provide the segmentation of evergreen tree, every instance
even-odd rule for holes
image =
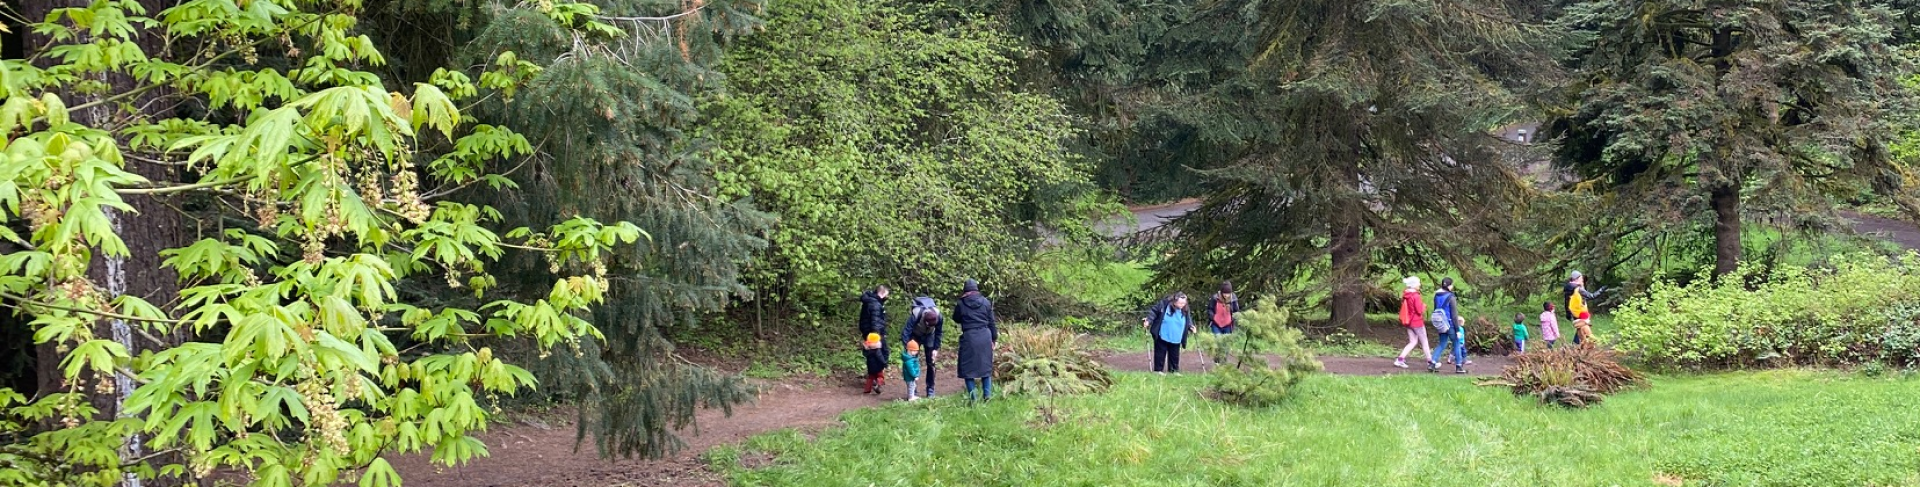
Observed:
[[[587,343],[575,354],[538,354],[529,366],[557,398],[579,402],[581,440],[592,438],[602,456],[663,456],[681,445],[672,430],[687,426],[701,406],[729,407],[751,397],[738,379],[680,360],[661,331],[672,326],[695,326],[727,309],[732,298],[750,295],[741,278],[742,265],[765,245],[760,236],[771,219],[744,201],[720,198],[706,143],[689,132],[701,117],[694,99],[723,88],[724,77],[712,68],[728,43],[760,26],[758,0],[661,1],[655,0],[594,1],[601,11],[571,20],[490,4],[472,5],[396,1],[388,5],[392,24],[447,22],[470,26],[451,33],[456,39],[434,47],[407,50],[424,69],[483,63],[509,51],[516,57],[498,61],[526,65],[518,90],[477,105],[475,118],[524,134],[536,149],[531,156],[497,162],[491,169],[510,175],[518,185],[509,191],[469,190],[456,197],[499,206],[506,223],[519,224],[575,216],[634,223],[647,229],[651,238],[615,253],[607,271],[619,285],[588,317],[607,337],[605,344]],[[536,277],[547,272],[549,263],[532,252],[513,255],[502,287],[533,295],[544,293]],[[414,34],[383,38],[391,46],[437,42]],[[578,29],[590,21],[606,24],[602,33]],[[532,355],[537,351],[522,347],[509,349]]]
[[[1540,254],[1521,246],[1506,224],[1515,218],[1525,187],[1509,164],[1515,147],[1490,135],[1492,130],[1520,120],[1526,113],[1520,96],[1539,87],[1556,72],[1542,44],[1553,37],[1518,20],[1507,2],[1399,0],[1283,2],[1250,0],[1213,2],[1166,41],[1159,70],[1178,85],[1212,87],[1179,102],[1181,119],[1201,129],[1201,137],[1234,147],[1233,164],[1205,172],[1211,179],[1201,208],[1173,223],[1178,251],[1162,264],[1159,281],[1191,289],[1226,277],[1245,288],[1278,290],[1294,296],[1327,296],[1333,324],[1355,330],[1364,328],[1364,293],[1387,267],[1411,273],[1450,266],[1481,286],[1521,283],[1529,276],[1517,274],[1498,280],[1482,271],[1489,260],[1501,269],[1532,269]]]
[[[1144,0],[977,0],[967,3],[968,8],[1004,20],[1005,30],[1026,42],[1036,53],[1023,58],[1015,78],[1025,86],[1046,90],[1066,105],[1079,131],[1067,144],[1078,154],[1087,159],[1097,182],[1126,200],[1136,202],[1172,200],[1197,194],[1201,177],[1189,168],[1210,168],[1225,161],[1221,149],[1196,136],[1196,128],[1166,114],[1154,102],[1164,96],[1154,68],[1162,40],[1194,12],[1197,2]]]
[[[1906,62],[1890,44],[1895,23],[1886,8],[1854,1],[1746,2],[1699,0],[1600,0],[1574,5],[1559,21],[1577,35],[1571,63],[1579,72],[1575,104],[1552,125],[1560,143],[1558,159],[1601,187],[1620,193],[1618,205],[1601,211],[1615,215],[1676,214],[1675,223],[1699,223],[1691,215],[1711,214],[1715,276],[1733,272],[1741,262],[1743,221],[1754,217],[1790,223],[1830,212],[1832,197],[1874,192],[1895,196],[1912,212],[1916,209],[1911,198],[1901,197],[1906,175],[1887,155],[1894,118],[1911,106],[1898,80]]]

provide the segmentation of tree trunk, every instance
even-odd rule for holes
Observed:
[[[1710,200],[1715,216],[1714,237],[1716,261],[1713,274],[1716,278],[1730,274],[1738,269],[1743,254],[1742,237],[1742,221],[1740,207],[1741,194],[1739,185],[1720,185],[1710,190]]]
[[[1365,312],[1366,273],[1370,265],[1370,254],[1363,248],[1365,223],[1361,216],[1363,210],[1358,202],[1349,197],[1341,206],[1346,208],[1330,218],[1330,279],[1332,290],[1329,304],[1331,325],[1363,336],[1367,326]],[[1357,194],[1361,191],[1358,168],[1350,165],[1343,174],[1343,182],[1349,184],[1348,194]]]
[[[1330,249],[1331,265],[1330,281],[1334,284],[1330,302],[1331,324],[1359,335],[1366,332],[1364,275],[1369,263],[1366,253],[1361,249],[1363,228],[1354,218],[1336,218],[1332,230],[1332,245]]]

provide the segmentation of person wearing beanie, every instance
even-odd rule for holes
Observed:
[[[1563,287],[1563,298],[1566,302],[1566,315],[1569,320],[1578,319],[1579,313],[1588,311],[1587,302],[1597,296],[1598,292],[1591,292],[1587,290],[1585,277],[1578,269],[1570,272],[1568,281]]]
[[[992,303],[979,290],[979,283],[970,279],[963,284],[963,292],[954,308],[953,321],[961,328],[957,369],[958,377],[964,381],[969,402],[974,401],[976,385],[981,393],[980,400],[990,400],[992,392],[992,376],[994,368],[993,350],[997,342],[997,317],[994,312]]]
[[[1402,280],[1405,287],[1399,316],[1401,324],[1406,328],[1409,342],[1395,359],[1394,367],[1406,368],[1405,358],[1417,343],[1421,349],[1423,356],[1433,356],[1432,350],[1427,338],[1424,326],[1426,311],[1420,292],[1420,280],[1413,275]]]

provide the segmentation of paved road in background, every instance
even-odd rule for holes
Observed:
[[[1130,208],[1134,221],[1130,227],[1123,219],[1115,218],[1099,225],[1100,229],[1107,235],[1113,237],[1124,237],[1161,227],[1173,219],[1197,209],[1200,205],[1199,200],[1189,199],[1174,203]]]
[[[1111,237],[1123,237],[1161,227],[1173,219],[1196,209],[1200,206],[1200,201],[1191,199],[1169,204],[1130,208],[1135,221],[1131,227],[1118,217],[1100,225],[1102,230]],[[1841,212],[1841,215],[1855,232],[1884,239],[1911,250],[1920,250],[1920,226],[1908,221],[1873,216],[1854,212]]]

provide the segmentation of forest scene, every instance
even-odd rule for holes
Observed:
[[[1920,0],[906,0],[10,0],[0,6],[0,487],[645,486],[1920,486],[1920,39]]]

